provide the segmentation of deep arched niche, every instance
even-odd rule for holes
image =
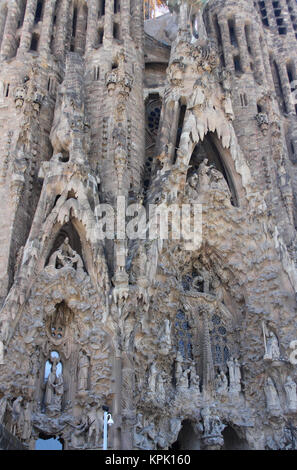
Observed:
[[[183,420],[182,427],[179,433],[177,440],[170,446],[169,450],[175,450],[173,451],[182,450],[201,450],[201,441],[199,437],[195,431],[193,427],[194,426],[192,422],[188,420]]]

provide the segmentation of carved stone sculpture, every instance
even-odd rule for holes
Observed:
[[[286,381],[284,385],[284,387],[286,394],[288,410],[291,412],[296,412],[297,410],[297,393],[296,391],[297,387],[295,382],[292,378],[291,376],[288,376]]]
[[[59,375],[57,375],[57,366],[59,362],[58,358],[54,357],[52,360],[52,365],[51,370],[47,379],[45,391],[45,397],[44,401],[46,408],[47,412],[51,414],[61,412],[62,402],[64,391],[64,382],[62,373]]]
[[[88,389],[88,385],[89,365],[89,359],[85,352],[81,351],[80,353],[78,367],[78,390],[81,391],[85,391]]]
[[[264,392],[265,392],[267,408],[270,413],[278,415],[281,409],[280,404],[278,393],[272,380],[270,377],[267,377],[264,387]]]
[[[266,337],[266,351],[264,356],[264,360],[269,360],[276,361],[280,360],[280,353],[278,340],[274,332],[273,331],[269,331]]]

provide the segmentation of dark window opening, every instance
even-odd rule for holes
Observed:
[[[24,0],[21,2],[21,6],[20,17],[18,23],[18,28],[22,27],[24,21],[26,6],[27,1],[25,0]]]
[[[180,110],[177,133],[175,147],[175,149],[174,164],[177,156],[177,152],[179,147],[181,136],[184,123],[185,116],[187,107],[186,105],[182,105],[180,109]]]
[[[101,67],[98,66],[94,67],[94,73],[93,78],[94,76],[94,81],[98,81],[100,77],[100,68]]]
[[[39,39],[39,35],[37,33],[33,33],[32,36],[30,48],[30,51],[38,51]]]
[[[244,93],[245,94],[240,94],[240,98],[241,106],[244,107],[248,106],[248,102],[246,94]]]
[[[240,72],[242,71],[241,67],[240,58],[239,56],[235,56],[233,57],[235,72]]]
[[[4,95],[6,98],[9,97],[10,85],[8,82],[5,86]]]
[[[246,41],[249,54],[252,55],[251,41],[250,26],[251,25],[245,25],[245,29],[244,27],[245,33]]]
[[[114,12],[115,14],[119,12],[120,12],[120,0],[114,0]]]
[[[278,30],[279,34],[281,35],[285,35],[287,34],[287,30],[286,27],[280,27]]]
[[[238,47],[237,37],[236,37],[234,21],[233,19],[229,19],[228,22],[230,38],[231,43],[233,46]]]
[[[42,1],[38,1],[36,9],[35,17],[34,22],[37,23],[42,20],[43,8],[43,0]]]
[[[221,30],[219,25],[217,16],[215,14],[214,21],[214,25],[217,39],[219,47],[220,46],[222,46],[222,41]]]
[[[104,30],[103,28],[99,28],[98,32],[97,33],[97,44],[96,42],[95,46],[99,46],[99,45],[103,44]]]
[[[73,14],[72,29],[72,36],[74,39],[76,35],[77,23],[77,15],[78,13],[77,8],[74,8]]]
[[[118,40],[120,39],[120,27],[118,23],[114,23],[113,28],[113,37]]]

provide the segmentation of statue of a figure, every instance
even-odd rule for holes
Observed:
[[[240,365],[237,359],[230,358],[228,362],[227,360],[227,364],[229,371],[229,383],[230,381],[229,392],[232,393],[239,393],[241,390],[241,376]]]
[[[200,165],[198,171],[198,181],[199,193],[201,193],[209,189],[210,181],[209,175],[208,173],[210,168],[208,164],[208,160],[209,159],[205,158]]]
[[[285,385],[284,383],[284,387],[286,394],[288,407],[289,411],[293,412],[297,411],[297,395],[296,391],[297,387],[291,376],[288,376]]]
[[[201,108],[205,102],[205,95],[202,87],[201,86],[200,80],[197,80],[194,85],[193,90],[193,92],[189,99],[188,105],[188,109],[192,109],[197,107]]]
[[[85,438],[84,434],[89,430],[90,424],[88,416],[81,418],[79,422],[78,421],[78,425],[74,426],[74,430],[71,436],[71,443],[74,448],[78,448],[82,449],[86,446],[85,442]]]
[[[12,434],[17,435],[20,429],[20,424],[22,409],[22,405],[23,397],[21,396],[14,400],[12,407],[12,428],[11,430]]]
[[[180,390],[187,390],[189,387],[189,377],[190,369],[185,369],[182,374],[177,385]]]
[[[280,408],[280,403],[278,394],[274,384],[271,378],[269,376],[266,380],[264,387],[264,391],[265,393],[267,406],[268,410],[279,410]]]
[[[211,166],[209,175],[210,177],[210,188],[216,192],[216,197],[218,197],[218,193],[219,191],[222,195],[225,202],[226,206],[230,206],[231,204],[230,199],[231,201],[231,192],[227,183],[222,173],[215,168]],[[222,197],[219,199],[222,200]]]
[[[64,383],[62,375],[58,375],[56,379],[55,389],[54,402],[56,409],[61,410],[62,405],[62,401],[64,392]]]
[[[164,376],[162,372],[161,372],[157,375],[156,382],[156,397],[158,401],[163,402],[164,402],[166,397],[165,394],[165,390],[164,386],[165,380]]]
[[[200,378],[196,371],[196,368],[194,360],[190,366],[190,387],[193,391],[194,392],[198,392],[199,395],[200,393]]]
[[[32,431],[31,420],[31,406],[30,402],[27,402],[23,411],[23,420],[22,439],[26,441],[27,441],[30,439]]]
[[[182,366],[183,362],[183,358],[179,350],[176,357],[175,372],[175,377],[176,383],[177,385],[180,381],[183,374],[183,368]]]
[[[87,414],[89,422],[88,439],[88,443],[94,446],[94,447],[98,447],[99,445],[99,441],[101,437],[102,429],[102,425],[101,427],[100,422],[103,422],[103,417],[101,417],[101,421],[96,408],[97,407],[90,407],[90,405],[88,405],[88,412]]]
[[[160,352],[166,353],[168,354],[171,348],[171,330],[170,323],[169,319],[165,319],[163,328],[160,339]]]
[[[88,385],[89,365],[89,359],[85,352],[81,352],[80,355],[78,367],[78,390],[81,391],[85,391],[88,389]]]
[[[48,266],[51,266],[58,269],[65,267],[71,267],[77,270],[83,269],[83,262],[79,254],[71,248],[68,237],[67,236],[56,252],[52,254],[49,260]]]
[[[210,408],[208,407],[206,407],[201,410],[201,416],[203,420],[204,434],[205,435],[210,435],[211,433],[211,419]]]
[[[266,342],[266,351],[264,356],[264,360],[271,360],[276,361],[280,360],[280,353],[278,340],[276,336],[273,331],[269,331],[268,333],[265,327],[264,334],[264,338]]]
[[[199,142],[199,136],[197,132],[197,125],[195,116],[191,111],[185,120],[181,136],[179,148],[178,153],[178,158],[188,161],[193,149],[195,143]]]
[[[51,411],[51,409],[55,411],[61,411],[63,395],[64,393],[64,383],[62,373],[57,377],[57,366],[59,362],[59,358],[53,358],[52,367],[50,372],[46,383],[45,400],[44,400],[47,410]]]
[[[157,369],[155,363],[153,362],[150,369],[148,385],[149,385],[149,392],[153,394],[156,392],[156,385]]]
[[[222,371],[221,371],[218,376],[216,382],[216,389],[217,393],[223,395],[227,393],[228,387],[228,381],[226,376],[224,372]]]

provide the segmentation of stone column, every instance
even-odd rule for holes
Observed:
[[[7,13],[8,10],[6,6],[2,8],[0,14],[0,49],[1,47],[1,46],[3,38],[5,26],[6,23]]]
[[[94,47],[96,41],[97,33],[98,14],[99,6],[98,0],[89,0],[88,3],[88,18],[87,23],[86,44],[86,51],[91,51]]]
[[[266,78],[266,80],[270,88],[273,89],[274,87],[270,64],[269,55],[266,43],[265,44],[265,40],[263,37],[262,42],[260,39],[260,47],[262,54],[265,72]]]
[[[44,9],[44,13],[43,17],[41,34],[40,41],[39,49],[40,53],[44,53],[46,54],[50,52],[50,47],[53,30],[53,20],[56,0],[47,0]]]
[[[295,106],[293,102],[293,96],[291,90],[291,85],[288,76],[286,66],[283,62],[282,62],[278,64],[279,75],[281,84],[282,91],[285,103],[286,111],[289,114],[295,114]]]
[[[87,12],[85,6],[81,1],[78,7],[77,20],[76,30],[75,43],[75,52],[82,54],[84,53],[85,45],[85,41],[87,16]]]
[[[240,61],[242,70],[245,73],[249,71],[250,69],[250,65],[248,47],[246,40],[244,22],[242,19],[236,17],[235,22],[235,33],[237,38],[240,57]]]
[[[114,420],[113,433],[113,449],[117,450],[121,450],[122,446],[121,439],[122,413],[122,358],[119,356],[115,358],[114,369],[114,383],[115,391],[114,395],[112,415]]]
[[[254,58],[254,72],[257,79],[262,85],[265,80],[265,72],[261,48],[260,49],[259,33],[256,27],[253,23],[251,26],[251,35],[252,39],[251,44],[252,54]]]
[[[70,5],[70,0],[62,0],[59,9],[56,20],[56,30],[54,46],[54,54],[58,57],[63,58],[66,50],[67,50],[67,27],[69,19]]]
[[[37,3],[38,0],[27,0],[27,4],[26,8],[24,21],[22,29],[21,39],[20,41],[19,52],[24,52],[29,50],[30,48],[32,37],[32,29],[34,25],[35,13],[36,13]]]
[[[130,10],[130,0],[121,0],[121,20],[122,36],[124,40],[127,36],[130,36],[130,23],[131,19]]]
[[[1,56],[9,58],[13,56],[15,52],[16,48],[16,33],[17,29],[20,10],[19,5],[19,0],[10,0],[8,3],[8,10],[6,22],[3,37],[1,48]]]
[[[113,39],[113,27],[114,7],[114,0],[106,0],[105,9],[104,30],[104,36],[103,41]]]
[[[232,72],[234,72],[234,65],[233,56],[231,50],[231,45],[229,32],[229,28],[226,20],[224,19],[218,19],[218,23],[220,28],[221,33],[223,50],[226,67],[226,68]]]

